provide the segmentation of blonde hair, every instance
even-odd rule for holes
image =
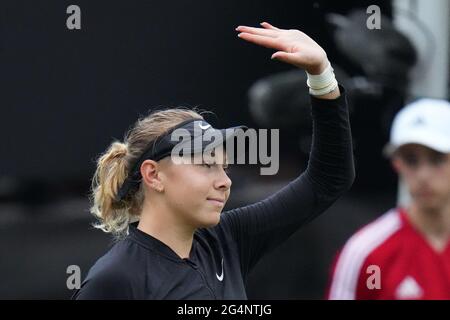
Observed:
[[[206,111],[192,110],[185,108],[172,108],[153,112],[147,116],[138,120],[127,133],[123,143],[118,141],[113,142],[106,151],[98,157],[96,171],[92,179],[91,196],[92,205],[90,211],[98,220],[94,227],[114,235],[117,240],[127,235],[129,223],[139,219],[144,199],[144,190],[141,183],[137,190],[125,199],[118,201],[116,198],[118,191],[127,177],[130,169],[141,155],[145,152],[150,143],[159,137],[172,127],[184,121],[191,119],[204,119],[202,115]]]

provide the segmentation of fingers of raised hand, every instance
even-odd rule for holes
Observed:
[[[279,39],[271,37],[243,32],[238,35],[240,38],[255,44],[274,49],[279,50],[286,50],[285,46]]]
[[[245,26],[240,26],[236,28],[236,31],[238,31],[242,33],[247,33],[255,35],[270,37],[274,38],[278,36],[279,34],[279,30],[273,29],[257,28]]]

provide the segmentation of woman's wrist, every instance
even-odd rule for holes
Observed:
[[[310,94],[314,96],[324,96],[330,94],[338,88],[338,84],[334,74],[334,70],[331,66],[330,62],[326,59],[326,65],[322,64],[320,68],[316,69],[322,71],[318,74],[311,74],[311,70],[306,71],[308,79],[307,80],[307,84],[309,88]]]
[[[328,59],[328,58],[324,57],[326,58],[322,60],[322,62],[317,65],[311,67],[306,70],[305,70],[308,74],[313,75],[319,75],[322,73],[323,73],[330,63]]]

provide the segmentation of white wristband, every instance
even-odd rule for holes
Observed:
[[[324,95],[331,92],[337,88],[338,84],[334,74],[334,70],[329,62],[327,67],[321,74],[317,75],[312,75],[307,72],[307,84],[310,89],[309,90],[310,94],[316,96]]]

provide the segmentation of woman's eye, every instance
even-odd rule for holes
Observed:
[[[201,165],[204,167],[208,168],[208,169],[213,167],[215,166],[220,167],[216,165],[218,164],[202,163]],[[228,165],[226,166],[222,166],[223,170],[228,174],[230,170]]]

